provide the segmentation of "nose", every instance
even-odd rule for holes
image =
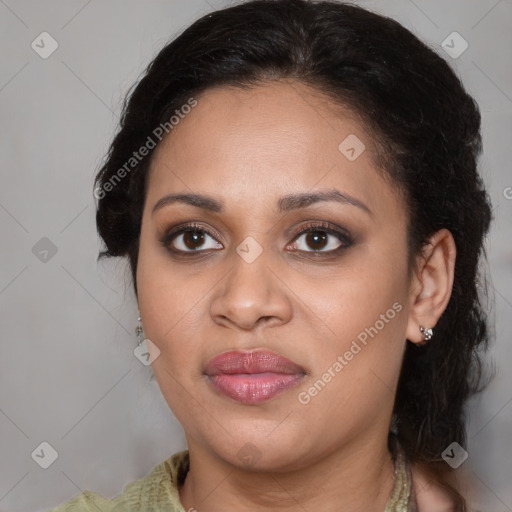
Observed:
[[[289,290],[278,273],[271,266],[270,258],[265,255],[265,249],[256,260],[249,263],[237,254],[233,254],[233,264],[225,279],[222,280],[213,296],[210,307],[210,314],[215,323],[240,330],[251,330],[256,329],[260,326],[274,327],[289,322],[292,316],[292,304],[288,295]],[[275,269],[278,265],[272,265]]]

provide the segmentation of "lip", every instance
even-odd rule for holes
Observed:
[[[306,372],[304,368],[272,351],[253,351],[249,352],[235,351],[230,351],[217,356],[207,363],[204,373],[208,376],[208,380],[218,392],[244,404],[256,404],[270,399],[276,395],[294,386],[305,376]]]

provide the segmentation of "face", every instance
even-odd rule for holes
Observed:
[[[408,275],[405,206],[391,183],[383,178],[372,158],[372,138],[355,119],[306,86],[294,82],[277,82],[243,90],[226,87],[211,89],[198,97],[196,105],[157,148],[152,158],[142,224],[137,276],[139,306],[146,336],[160,351],[152,366],[164,398],[184,428],[189,445],[242,468],[246,451],[261,469],[287,470],[306,466],[346,445],[386,438],[405,344],[410,288]],[[209,200],[170,200],[160,200],[171,194],[195,194]],[[211,361],[217,356],[235,351],[240,354],[213,368]],[[289,362],[269,357],[247,357],[248,352],[269,351]],[[303,195],[327,193],[314,200]]]

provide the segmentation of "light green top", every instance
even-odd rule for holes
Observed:
[[[125,486],[122,494],[111,500],[105,498],[95,492],[83,491],[70,500],[45,512],[186,512],[180,501],[178,488],[182,486],[190,467],[189,454],[188,449],[176,453],[163,462],[154,467],[148,475]],[[397,445],[394,455],[395,463],[395,479],[391,495],[384,512],[413,512],[417,511],[410,469],[409,465],[399,445]],[[193,507],[188,512],[197,512]]]
[[[141,512],[186,512],[179,499],[178,487],[182,485],[189,470],[189,463],[188,450],[184,450],[173,455],[163,462],[154,467],[149,474],[142,478],[129,483],[124,488],[122,494],[111,500],[107,499],[96,493],[87,490],[82,492],[63,504],[49,510],[46,512],[130,512],[134,511]]]

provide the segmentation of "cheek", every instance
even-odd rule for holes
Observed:
[[[405,260],[383,252],[373,254],[369,253],[345,271],[323,283],[316,292],[309,295],[308,306],[319,314],[322,320],[329,328],[329,338],[316,341],[321,357],[314,378],[322,380],[317,387],[322,389],[323,398],[316,400],[319,407],[330,407],[331,403],[340,404],[339,411],[344,411],[343,404],[351,410],[366,411],[371,415],[373,410],[377,410],[392,397],[399,376],[405,343],[405,334],[407,323],[408,283]],[[330,381],[323,391],[323,381]]]
[[[181,272],[178,266],[170,264],[169,259],[142,230],[137,273],[138,300],[145,336],[155,344],[161,352],[152,365],[153,370],[165,399],[170,404],[177,405],[184,396],[183,390],[190,387],[191,382],[203,377],[201,364],[204,345],[208,340],[204,340],[206,313],[205,308],[213,285],[207,273],[192,275]]]
[[[199,281],[185,279],[177,266],[171,266],[170,261],[164,250],[156,239],[156,235],[143,225],[141,236],[137,270],[138,303],[146,335],[162,350],[166,339],[171,337],[190,321],[187,317],[194,312],[194,306],[206,291],[206,286]]]
[[[362,286],[360,276],[351,280],[345,279],[345,287],[333,286],[330,296],[332,301],[323,298],[324,303],[316,306],[325,310],[330,301],[329,315],[323,319],[333,332],[327,343],[325,339],[316,339],[317,352],[314,371],[298,398],[312,429],[324,430],[326,443],[332,438],[341,435],[349,436],[388,415],[392,408],[405,346],[405,331],[407,323],[407,316],[405,302],[406,296],[396,282],[387,283],[368,272],[365,277],[375,277],[375,281],[366,281],[366,286]]]
[[[204,411],[199,404],[195,389],[198,380],[202,378],[200,365],[202,340],[199,324],[204,320],[204,313],[200,314],[201,304],[196,293],[190,290],[194,287],[187,278],[188,290],[180,277],[171,279],[169,276],[159,277],[158,267],[146,260],[141,262],[139,278],[139,308],[143,322],[146,338],[150,339],[160,350],[159,356],[152,362],[152,369],[162,394],[168,405],[182,425],[187,425],[187,432],[195,431],[198,417],[204,416]]]
[[[355,255],[345,267],[331,273],[328,278],[316,282],[311,279],[298,278],[294,284],[307,304],[330,329],[332,341],[354,339],[360,333],[376,324],[380,334],[395,333],[405,329],[404,312],[408,297],[408,279],[404,262],[395,260],[400,259],[395,256],[386,257],[382,254],[361,251]]]

